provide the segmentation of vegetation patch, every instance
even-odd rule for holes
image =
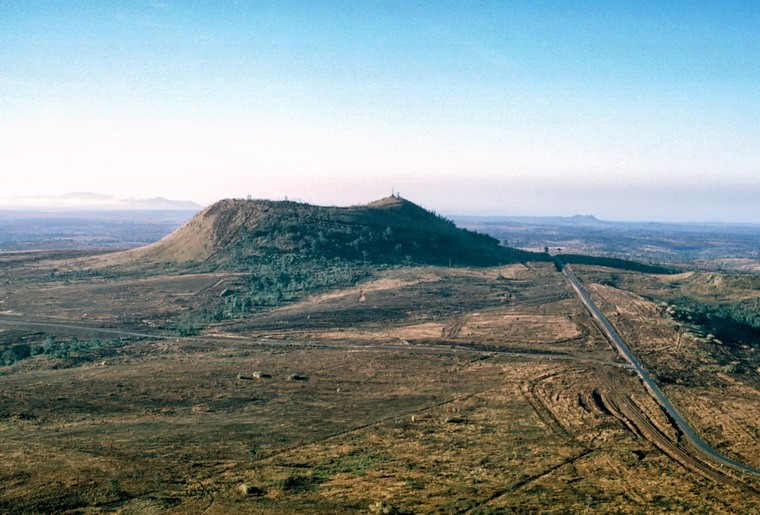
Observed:
[[[585,255],[579,254],[563,254],[561,257],[562,261],[568,264],[577,264],[601,266],[644,273],[655,274],[672,274],[680,272],[680,270],[661,266],[642,263],[623,259],[607,257]]]
[[[132,338],[115,337],[108,339],[101,339],[94,335],[87,339],[80,339],[76,337],[48,335],[40,332],[28,333],[20,331],[0,332],[0,366],[8,366],[37,357],[57,360],[59,366],[72,366],[84,362],[89,362],[114,356],[116,349],[136,339]]]

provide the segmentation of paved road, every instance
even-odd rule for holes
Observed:
[[[599,325],[609,340],[618,351],[631,364],[650,392],[668,413],[691,444],[720,463],[741,471],[760,476],[760,470],[722,455],[712,448],[695,433],[684,418],[654,381],[645,368],[638,360],[601,311],[590,298],[570,269],[557,256],[556,260],[562,271],[588,310]]]

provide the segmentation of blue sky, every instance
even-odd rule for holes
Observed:
[[[392,188],[425,206],[447,214],[573,215],[590,213],[607,219],[760,221],[756,198],[760,198],[760,7],[754,2],[412,2],[357,2],[65,1],[1,0],[0,13],[0,171],[9,179],[0,196],[96,191],[121,196],[162,196],[208,203],[224,197],[296,198],[323,204],[359,204],[389,194]]]

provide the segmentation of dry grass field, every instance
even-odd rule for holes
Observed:
[[[479,269],[430,267],[387,269],[349,289],[328,292],[242,317],[207,324],[199,335],[179,337],[171,325],[182,313],[214,300],[239,278],[234,273],[168,274],[151,276],[59,275],[71,264],[61,256],[0,256],[0,342],[6,352],[24,353],[23,344],[32,348],[30,355],[0,368],[0,512],[15,513],[571,513],[759,513],[760,480],[712,465],[683,443],[673,424],[605,340],[561,274],[545,262]],[[606,269],[576,267],[590,292],[704,438],[720,450],[751,465],[760,466],[760,385],[739,367],[729,370],[698,341],[681,337],[659,305],[632,292],[628,282],[618,288],[602,284]],[[638,274],[643,285],[660,280]]]

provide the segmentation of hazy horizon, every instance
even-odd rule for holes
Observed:
[[[52,214],[112,212],[149,211],[167,211],[198,212],[212,204],[201,205],[184,199],[170,199],[163,197],[135,198],[120,198],[110,195],[91,192],[73,192],[57,196],[38,195],[25,197],[0,197],[0,212],[35,213],[41,214],[48,213]],[[440,212],[443,216],[455,218],[490,218],[494,219],[505,218],[559,218],[592,217],[600,221],[630,223],[697,224],[760,225],[760,222],[705,220],[644,219],[608,218],[592,213],[570,213],[556,214],[541,212],[510,212],[472,209],[468,211],[452,212]],[[366,204],[382,198],[382,195],[365,201],[342,204],[328,203],[323,204],[308,202],[301,198],[286,197],[280,198],[264,198],[252,197],[253,200],[259,200],[305,202],[316,205],[345,207]],[[403,197],[426,208],[438,212],[432,207],[418,202],[417,200]]]
[[[760,223],[760,91],[756,85],[760,70],[760,6],[743,2],[641,2],[633,4],[602,2],[440,2],[433,4],[401,2],[232,2],[222,8],[214,2],[185,3],[168,0],[63,3],[13,0],[0,3],[0,164],[4,179],[2,197],[59,196],[74,191],[103,192],[118,198],[170,198],[208,204],[225,197],[294,198],[323,206],[366,203],[396,191],[418,204],[446,215],[559,216],[590,214],[604,220]]]

